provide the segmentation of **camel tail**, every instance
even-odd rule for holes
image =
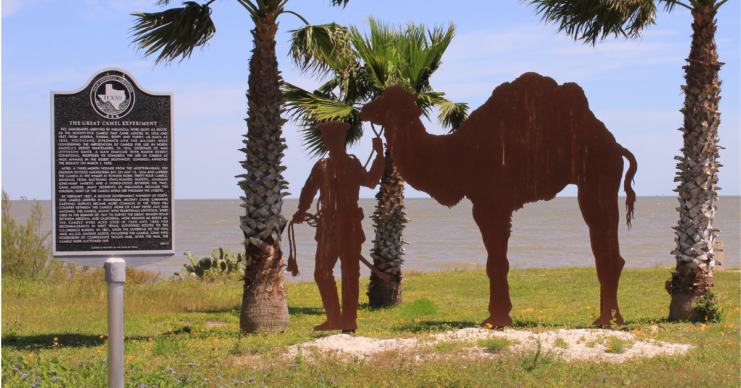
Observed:
[[[628,228],[631,229],[631,219],[634,219],[634,205],[636,201],[636,195],[631,184],[634,183],[634,177],[637,170],[637,163],[633,154],[622,146],[620,146],[621,150],[619,153],[629,161],[629,167],[626,174],[624,184],[624,190],[627,196],[626,201],[626,210],[627,212],[626,217]]]

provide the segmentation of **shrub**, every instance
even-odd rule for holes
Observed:
[[[714,323],[721,322],[725,315],[725,310],[720,300],[721,298],[712,291],[708,291],[705,295],[700,296],[695,307],[700,314],[702,319],[710,323]]]
[[[25,278],[45,277],[55,272],[61,272],[62,263],[51,258],[50,246],[46,245],[45,241],[51,232],[41,233],[43,214],[40,204],[37,200],[32,208],[31,216],[25,225],[17,223],[10,215],[11,204],[7,193],[3,189],[2,194],[2,275]]]
[[[46,240],[51,232],[41,234],[41,227],[43,219],[43,212],[40,202],[36,201],[32,208],[31,216],[25,225],[16,223],[9,213],[11,206],[8,194],[3,189],[2,194],[2,276],[7,276],[30,279],[41,278],[48,280],[66,280],[73,276],[87,271],[89,267],[83,266],[79,267],[73,264],[65,264],[51,256],[51,241],[47,245]]]

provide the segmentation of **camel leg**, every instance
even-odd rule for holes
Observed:
[[[598,278],[601,286],[600,305],[600,316],[594,321],[592,325],[609,326],[614,323],[620,325],[624,323],[618,306],[617,295],[619,281],[625,261],[620,255],[618,238],[619,216],[619,210],[617,194],[617,190],[600,190],[596,188],[580,187],[578,194],[579,205],[584,219],[589,228],[591,245],[595,260]]]
[[[509,266],[508,260],[506,256],[511,224],[511,211],[493,208],[489,209],[474,205],[473,214],[475,220],[480,229],[488,255],[486,269],[490,284],[490,296],[488,309],[490,316],[481,323],[481,327],[503,327],[512,325],[512,321],[509,315],[512,307],[509,292],[507,277]]]

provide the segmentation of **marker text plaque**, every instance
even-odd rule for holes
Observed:
[[[173,146],[172,93],[147,91],[131,75],[123,69],[109,68],[98,72],[80,89],[70,92],[52,92],[52,121],[53,253],[55,257],[67,261],[102,267],[107,257],[123,257],[132,266],[155,262],[174,255]]]

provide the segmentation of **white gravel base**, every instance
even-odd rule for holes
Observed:
[[[461,341],[466,352],[465,357],[497,357],[477,345],[479,340],[498,338],[507,339],[511,345],[507,352],[518,353],[528,353],[535,352],[540,341],[541,353],[569,362],[580,361],[618,363],[635,358],[649,358],[657,356],[685,355],[692,345],[670,343],[649,339],[637,340],[635,335],[627,332],[599,329],[561,329],[557,331],[547,331],[536,334],[527,330],[509,330],[499,331],[480,328],[468,328],[417,337],[393,339],[378,339],[342,334],[333,335],[291,346],[286,356],[292,358],[301,353],[309,360],[315,352],[338,356],[342,359],[371,359],[376,353],[389,351],[410,353],[429,352],[429,348],[442,342]],[[625,342],[626,352],[618,354],[609,353],[605,342],[613,336]],[[556,346],[556,341],[561,338],[560,346]],[[422,360],[430,358],[424,356]]]

